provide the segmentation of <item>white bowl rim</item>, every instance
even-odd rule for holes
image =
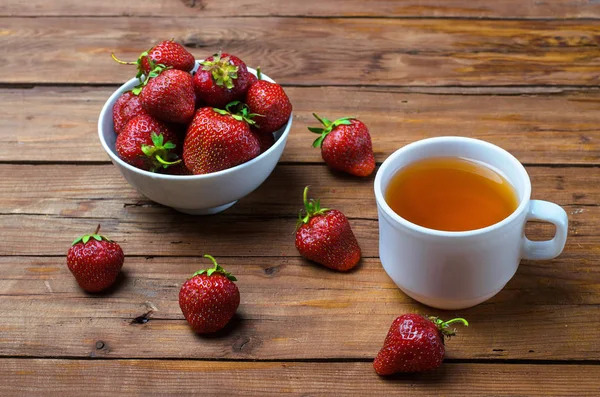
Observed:
[[[113,162],[115,162],[131,171],[157,179],[172,180],[201,180],[220,176],[235,172],[245,167],[250,166],[275,150],[276,147],[284,143],[290,131],[293,117],[293,111],[283,128],[283,133],[271,147],[256,157],[246,162],[230,168],[206,174],[194,175],[180,175],[160,174],[140,169],[125,162],[111,150],[103,136],[102,129],[103,131],[102,122],[105,117],[112,117],[112,106],[121,94],[139,83],[138,79],[134,77],[123,84],[110,96],[104,104],[99,116],[98,123],[98,134],[102,146]],[[270,82],[275,83],[270,77],[261,72],[262,79]],[[248,71],[256,75],[256,69],[247,67]],[[202,60],[196,60],[196,69]]]

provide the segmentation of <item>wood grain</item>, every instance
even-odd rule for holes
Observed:
[[[101,217],[88,217],[64,215],[55,216],[42,214],[12,214],[0,215],[0,222],[3,226],[0,255],[65,255],[65,245],[58,245],[56,241],[70,242],[78,236],[93,231],[98,223],[102,225],[105,234],[125,245],[128,255],[171,256],[197,255],[206,251],[215,255],[256,256],[298,256],[294,245],[293,236],[298,214],[291,216],[272,216],[261,211],[246,215],[240,215],[224,213],[209,217],[195,217],[179,213],[174,210],[160,211],[142,206],[130,208],[129,216],[124,219],[119,216],[121,210],[117,213],[108,213]],[[584,258],[595,262],[600,249],[597,245],[600,228],[600,206],[585,207],[568,205],[564,207],[570,217],[569,234],[564,256],[573,254],[573,261]],[[377,257],[378,224],[375,218],[352,218],[350,223],[365,257]],[[548,224],[531,223],[528,234],[534,239],[547,239],[551,237],[551,228]],[[87,205],[94,206],[98,203],[81,205],[83,211]],[[341,211],[346,207],[337,206]],[[27,238],[22,235],[25,229]]]
[[[113,396],[118,389],[120,395],[135,396],[157,395],[164,396],[198,395],[207,396],[361,396],[375,391],[380,395],[399,395],[422,396],[440,395],[451,396],[573,396],[596,396],[598,389],[597,379],[600,374],[600,366],[560,365],[494,365],[447,363],[434,372],[385,378],[379,377],[374,373],[371,363],[324,363],[232,362],[112,360],[30,360],[8,359],[0,367],[0,377],[7,380],[0,385],[0,391],[5,397],[44,394],[50,390],[64,397],[79,395],[81,390],[93,390],[94,396]]]
[[[159,204],[151,202],[131,187],[112,164],[102,165],[34,165],[0,164],[0,214],[13,214],[44,215],[58,217],[99,218],[115,218],[128,222],[155,214],[159,217],[170,216],[174,211]],[[266,217],[282,216],[291,218],[296,217],[302,206],[302,193],[305,186],[310,185],[310,196],[320,198],[324,205],[340,209],[350,218],[377,219],[376,203],[372,188],[374,176],[363,179],[332,172],[323,165],[280,164],[259,188],[230,209],[224,214]],[[589,207],[600,205],[600,198],[596,192],[596,187],[600,182],[600,168],[527,166],[526,169],[532,181],[534,199],[546,199],[571,208],[573,212],[585,213]],[[199,223],[206,218],[198,218]]]
[[[448,358],[458,359],[597,360],[600,353],[600,330],[585,325],[597,314],[600,303],[600,273],[596,262],[558,260],[544,263],[525,262],[503,291],[491,300],[474,308],[450,313],[425,307],[413,301],[398,290],[384,272],[378,260],[366,259],[355,272],[340,274],[295,258],[217,258],[224,267],[236,275],[241,293],[241,302],[237,316],[226,330],[212,337],[198,337],[189,329],[178,306],[178,291],[184,280],[207,263],[198,257],[168,258],[126,257],[123,279],[107,294],[91,295],[81,291],[66,267],[64,257],[0,257],[0,355],[32,357],[185,358],[202,359],[371,359],[376,354],[393,319],[401,313],[416,312],[444,317],[464,316],[472,326],[459,330],[460,335],[448,344]],[[133,321],[151,310],[144,325]]]
[[[322,162],[320,151],[309,146],[316,137],[305,128],[316,124],[311,112],[316,112],[330,118],[349,116],[358,117],[368,125],[372,136],[376,160],[382,161],[394,151],[406,144],[422,138],[445,135],[461,135],[484,139],[507,149],[521,161],[530,164],[600,164],[600,90],[581,91],[562,89],[537,90],[523,89],[449,89],[321,87],[285,87],[294,107],[294,121],[282,162]],[[113,91],[112,87],[38,87],[30,89],[0,89],[0,118],[5,121],[0,131],[0,162],[109,161],[101,147],[97,137],[97,118],[104,103]]]
[[[560,85],[597,86],[599,82],[597,45],[600,41],[600,26],[580,21],[514,21],[364,18],[306,18],[204,17],[178,18],[176,23],[167,18],[154,18],[150,24],[144,17],[128,17],[78,18],[75,24],[71,18],[53,17],[27,18],[4,18],[1,40],[5,52],[12,55],[4,59],[4,67],[12,72],[1,74],[0,83],[21,84],[47,83],[90,84],[122,83],[134,75],[133,69],[115,64],[109,54],[114,51],[123,59],[136,59],[140,53],[161,40],[173,38],[189,47],[197,58],[203,58],[221,49],[237,54],[251,66],[261,66],[265,72],[281,83],[299,85],[503,86]]]
[[[153,0],[141,7],[133,0],[107,0],[85,4],[75,0],[55,0],[51,1],[33,0],[23,3],[16,0],[5,0],[0,15],[7,16],[148,16],[156,17],[257,16],[301,16],[354,17],[358,16],[411,17],[458,17],[481,18],[598,18],[600,14],[600,6],[595,1],[568,0],[547,2],[531,0],[505,0],[501,2],[457,0],[434,1],[402,0],[382,0],[365,2],[361,0],[331,0],[327,1],[307,0],[300,2],[292,0],[280,0],[276,3],[264,0],[242,0],[232,1],[204,0],[200,1],[188,0]]]

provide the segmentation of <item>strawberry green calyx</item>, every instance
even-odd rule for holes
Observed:
[[[332,122],[326,118],[321,118],[315,113],[312,115],[326,128],[308,127],[308,131],[322,135],[314,141],[312,145],[313,147],[318,148],[322,146],[323,141],[326,137],[332,130],[338,126],[343,125],[350,125],[352,124],[350,120],[355,119],[355,117],[346,117],[338,119]]]
[[[299,216],[297,223],[297,228],[304,224],[308,223],[311,218],[317,215],[321,215],[330,209],[328,208],[320,208],[320,199],[312,199],[308,200],[307,194],[308,192],[309,186],[306,186],[303,195],[304,209],[300,211]]]
[[[206,273],[209,278],[212,274],[216,273],[220,273],[227,277],[229,280],[233,281],[237,281],[236,277],[234,276],[219,265],[218,264],[215,258],[210,255],[206,254],[206,255],[202,256],[211,260],[213,264],[213,268],[207,269],[203,269],[196,272],[192,275],[192,278],[198,275],[200,275]]]
[[[446,321],[441,320],[438,317],[430,316],[426,317],[435,324],[437,328],[441,331],[443,335],[447,337],[454,336],[456,333],[456,329],[452,330],[448,329],[449,325],[455,323],[461,323],[465,326],[469,326],[469,323],[463,318],[456,318]]]
[[[169,67],[163,64],[159,64],[155,65],[152,63],[150,64],[154,66],[148,75],[143,81],[140,78],[140,84],[139,84],[131,90],[134,95],[139,95],[145,86],[147,85],[151,78],[157,77],[159,74],[168,69],[170,69],[173,67]]]
[[[85,244],[92,238],[98,241],[102,241],[103,240],[108,241],[112,241],[104,236],[98,234],[100,227],[100,225],[98,225],[94,233],[82,236],[73,241],[72,246],[73,246],[81,242]]]
[[[262,115],[253,113],[249,113],[249,109],[248,106],[240,101],[233,101],[226,105],[225,110],[216,108],[213,108],[214,111],[222,115],[231,115],[235,119],[239,121],[243,121],[251,125],[256,125],[255,117],[265,117]]]
[[[213,61],[205,61],[201,63],[202,70],[206,71],[210,71],[215,83],[219,86],[224,86],[228,89],[232,89],[234,86],[234,80],[238,78],[237,71],[238,73],[238,66],[232,64],[230,57],[222,57],[222,53],[220,50],[218,53],[213,55]]]
[[[113,52],[111,55],[112,59],[120,64],[127,65],[137,65],[137,72],[136,77],[140,82],[140,84],[144,82],[143,75],[144,77],[144,71],[142,63],[142,60],[149,55],[149,52],[152,48],[148,50],[141,53],[136,62],[129,62],[123,61],[117,58]],[[151,70],[155,68],[156,65],[152,58],[148,58],[148,63]]]
[[[155,132],[151,132],[151,138],[154,145],[142,145],[141,149],[144,154],[151,159],[153,166],[150,171],[153,172],[161,168],[167,168],[170,166],[175,165],[181,162],[181,159],[175,160],[176,155],[170,151],[176,148],[175,144],[169,141],[164,144],[164,138],[162,134],[157,135]],[[174,161],[169,161],[171,159]]]

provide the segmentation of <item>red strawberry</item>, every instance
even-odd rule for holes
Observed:
[[[130,119],[141,114],[146,114],[145,110],[142,107],[138,96],[134,95],[131,91],[126,91],[118,98],[113,107],[113,114],[114,130],[116,134],[120,133]]]
[[[452,336],[456,333],[446,328],[451,324],[459,321],[468,327],[468,323],[465,319],[459,318],[453,319],[445,322],[435,317],[426,317],[415,314],[405,314],[396,318],[390,327],[382,348],[374,360],[375,371],[380,375],[388,375],[399,372],[418,372],[430,370],[439,367],[442,363],[445,354],[444,337]]]
[[[273,134],[272,133],[262,134],[254,132],[253,133],[257,138],[259,142],[260,151],[261,155],[263,153],[271,147],[275,143],[275,139]]]
[[[171,40],[163,41],[141,54],[136,62],[124,62],[120,60],[113,54],[111,54],[114,60],[122,64],[138,65],[138,73],[137,77],[139,78],[143,75],[147,75],[159,64],[179,70],[190,72],[195,66],[195,61],[194,56],[181,45]]]
[[[268,133],[272,133],[276,131],[286,124],[292,112],[292,106],[283,88],[278,84],[261,79],[260,69],[258,69],[258,81],[250,86],[246,95],[246,102],[250,112],[262,116],[256,119],[257,124],[256,129],[259,132],[264,134]]]
[[[133,94],[139,94],[141,103],[145,111],[152,116],[162,121],[176,123],[186,124],[190,122],[194,113],[196,100],[192,81],[192,77],[189,73],[175,69],[166,69],[158,65],[154,70],[152,70],[145,81],[133,90]]]
[[[183,146],[183,160],[188,169],[194,174],[205,174],[230,168],[248,161],[260,154],[260,146],[257,138],[249,129],[247,109],[240,114],[233,114],[228,111],[235,103],[226,106],[228,110],[223,110],[207,107],[198,109],[188,129]]]
[[[177,164],[180,160],[175,161],[177,156],[173,152],[179,143],[177,136],[172,130],[163,123],[156,120],[147,114],[143,114],[135,117],[129,121],[123,130],[117,137],[115,145],[117,153],[122,160],[138,168],[153,172],[159,169],[164,168]]]
[[[257,76],[252,73],[249,73],[248,76],[248,87],[249,87],[255,83],[259,80]],[[257,68],[257,72],[259,72],[259,69],[261,68]]]
[[[358,120],[353,118],[347,117],[339,119],[333,122],[325,118],[321,118],[313,113],[314,117],[322,123],[325,128],[308,127],[310,131],[322,135],[313,142],[313,148],[321,147],[322,157],[328,166],[334,169],[346,172],[358,176],[367,176],[371,174],[375,167],[375,163],[371,139],[368,129],[365,124]]]
[[[208,106],[223,108],[229,103],[236,100],[242,100],[247,91],[252,74],[248,71],[244,62],[236,56],[224,53],[218,53],[201,63],[200,67],[194,76],[193,80],[196,96]]]
[[[99,292],[108,288],[114,283],[121,268],[124,262],[124,255],[122,250],[118,243],[112,241],[98,234],[100,227],[99,224],[96,230],[92,235],[85,235],[75,240],[68,251],[67,258],[67,264],[69,269],[75,277],[77,282],[82,289],[89,292]]]
[[[232,281],[237,281],[235,277],[218,265],[215,259],[209,255],[203,255],[214,263],[214,268],[198,271],[182,285],[179,295],[179,305],[187,321],[196,333],[203,334],[215,332],[225,327],[234,315],[240,303],[240,295],[237,285]]]
[[[304,257],[332,269],[340,271],[348,271],[357,265],[361,257],[361,250],[345,215],[339,211],[320,207],[320,200],[307,200],[308,185],[304,191],[305,216],[300,212],[296,233],[295,244],[300,254]]]

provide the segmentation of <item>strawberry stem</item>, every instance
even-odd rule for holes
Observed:
[[[99,231],[101,226],[102,225],[98,224],[96,230],[95,228],[95,232],[92,234],[98,234]]]
[[[213,267],[209,269],[203,269],[196,272],[191,276],[194,277],[206,273],[209,277],[216,272],[216,273],[220,273],[227,277],[230,281],[237,281],[236,277],[231,274],[218,264],[215,258],[210,255],[206,254],[202,256],[209,259],[213,262]]]
[[[123,61],[117,58],[114,53],[111,53],[111,56],[113,60],[120,64],[127,65],[136,65],[139,63],[137,62],[129,62]]]
[[[466,319],[462,318],[456,318],[446,321],[441,320],[437,317],[431,317],[430,315],[429,319],[436,325],[436,327],[440,330],[444,336],[448,337],[456,335],[456,329],[452,330],[448,329],[449,325],[455,323],[461,323],[465,326],[470,326]]]
[[[155,159],[163,165],[168,167],[169,166],[175,165],[181,163],[181,159],[179,159],[175,161],[167,161],[163,159],[162,158],[159,154],[155,154]]]
[[[450,324],[455,323],[461,322],[464,326],[469,326],[468,322],[466,319],[462,318],[456,318],[449,320],[442,323],[441,326],[445,328],[449,326]]]
[[[303,195],[304,209],[300,211],[296,229],[302,225],[307,223],[313,217],[317,215],[321,215],[330,209],[328,208],[320,208],[320,199],[311,199],[309,200],[307,195],[308,193],[309,186],[306,186],[304,190]],[[302,213],[305,212],[305,215]]]
[[[206,254],[202,256],[205,258],[210,259],[213,264],[213,265],[215,269],[219,267],[219,266],[216,260],[213,256]]]
[[[261,66],[257,67],[256,72],[257,70],[257,78],[258,80],[262,80],[262,75],[260,67]]]

